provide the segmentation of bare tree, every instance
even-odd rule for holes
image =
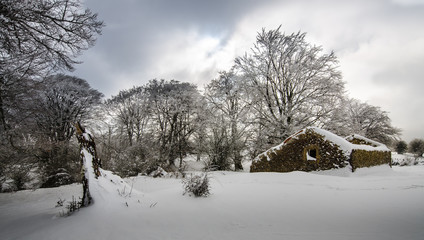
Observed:
[[[144,86],[139,86],[126,90],[122,90],[115,96],[105,102],[99,109],[99,114],[94,115],[95,123],[97,126],[97,135],[99,138],[99,152],[102,157],[105,166],[118,172],[123,176],[132,176],[142,172],[144,173],[154,165],[156,161],[155,155],[156,151],[154,141],[152,128],[154,124],[152,117],[150,102]]]
[[[38,102],[36,96],[39,81],[53,72],[59,70],[73,70],[73,65],[79,62],[75,59],[85,50],[93,45],[104,24],[97,19],[97,15],[84,7],[79,0],[41,0],[37,1],[19,0],[0,0],[0,155],[4,156],[10,166],[18,165],[26,167],[34,152],[29,146],[34,143],[36,124],[35,112],[41,113],[35,109],[33,103]],[[37,109],[47,106],[39,105]]]
[[[211,115],[216,117],[210,117],[216,121],[209,126],[212,126],[211,147],[224,148],[223,144],[228,144],[228,151],[215,150],[211,152],[221,152],[220,154],[221,158],[231,157],[233,161],[235,170],[242,170],[242,151],[246,149],[246,144],[248,137],[248,128],[249,124],[247,119],[250,108],[250,104],[247,102],[245,90],[242,86],[243,84],[240,80],[240,76],[238,76],[232,71],[228,72],[221,72],[219,77],[211,81],[211,83],[207,86],[205,95],[207,100],[211,106]],[[222,159],[217,162],[225,163],[227,159]],[[227,152],[227,156],[222,153]]]
[[[400,136],[401,130],[393,126],[392,125],[390,117],[388,116],[388,112],[384,111],[379,107],[368,104],[355,99],[344,99],[340,104],[334,106],[335,111],[327,118],[321,121],[322,127],[330,130],[342,136],[346,136],[355,133],[383,143],[389,145]]]
[[[49,140],[54,141],[69,141],[74,133],[75,128],[72,126],[77,122],[83,121],[87,116],[90,108],[95,104],[99,104],[103,94],[94,89],[84,80],[76,77],[60,74],[51,76],[44,80],[37,95],[39,100],[36,103],[36,119],[39,131],[40,129],[42,134],[48,136]]]
[[[150,107],[148,101],[148,97],[145,92],[145,87],[133,87],[132,89],[120,91],[117,96],[112,97],[106,104],[109,108],[110,113],[118,120],[118,125],[121,125],[126,133],[128,142],[131,147],[134,141],[140,142],[144,131],[150,120]]]
[[[398,154],[404,154],[408,148],[408,144],[405,141],[401,140],[399,141],[397,141],[395,145],[395,149]]]
[[[420,157],[422,157],[424,153],[424,140],[422,139],[413,139],[409,144],[409,150],[410,152],[415,154],[417,158]]]
[[[60,168],[70,176],[74,176],[76,163],[74,157],[79,155],[75,151],[70,140],[74,132],[73,123],[85,120],[88,116],[88,111],[94,104],[99,103],[102,94],[91,88],[85,80],[74,77],[58,74],[47,78],[41,82],[30,81],[26,82],[28,88],[23,88],[27,92],[19,91],[14,91],[17,95],[12,99],[15,103],[19,103],[19,108],[12,105],[8,110],[8,117],[13,118],[14,123],[7,122],[11,126],[2,136],[7,136],[7,142],[0,147],[0,155],[4,155],[0,164],[12,169],[19,166],[20,174],[27,174],[30,169],[36,167],[38,172],[44,177],[48,178],[56,174]]]
[[[384,111],[379,107],[375,106],[353,99],[349,101],[348,108],[348,116],[349,120],[347,125],[353,133],[360,134],[368,138],[376,140],[386,144],[389,144],[399,136],[401,130],[391,125],[391,120],[388,115],[388,112]]]
[[[136,174],[141,172],[148,173],[160,166],[172,170],[176,170],[175,160],[179,159],[181,167],[183,158],[189,153],[197,152],[199,157],[204,150],[200,144],[205,140],[205,119],[203,99],[196,86],[188,83],[182,83],[177,81],[151,80],[145,85],[122,91],[117,95],[106,101],[102,108],[104,113],[101,118],[111,118],[102,125],[108,127],[108,131],[99,134],[101,138],[100,145],[100,155],[107,155],[105,163],[124,175]]]
[[[42,0],[38,1],[16,0],[2,0],[0,3],[0,42],[1,46],[0,59],[0,69],[3,76],[5,72],[16,73],[22,76],[27,74],[34,75],[41,70],[52,69],[62,69],[73,70],[73,64],[78,63],[75,59],[82,51],[93,45],[96,39],[96,35],[101,33],[101,29],[105,24],[97,19],[97,14],[93,13],[88,9],[84,9],[79,0]]]
[[[297,128],[302,128],[313,124],[333,111],[332,105],[339,100],[344,91],[344,83],[338,70],[338,62],[334,52],[323,54],[321,47],[312,45],[306,42],[305,38],[306,34],[300,32],[287,35],[283,33],[278,29],[268,31],[264,29],[257,36],[256,43],[249,54],[236,58],[236,64],[250,84],[256,96],[256,107],[258,122],[263,125],[271,142],[279,141],[290,134]]]
[[[38,1],[18,0],[0,0],[0,7],[0,133],[2,139],[7,138],[8,130],[13,129],[15,125],[21,126],[22,124],[14,121],[13,117],[10,113],[14,111],[22,112],[24,106],[20,105],[21,99],[20,90],[31,89],[33,85],[30,81],[36,78],[41,79],[46,76],[52,71],[61,69],[72,70],[74,64],[79,62],[74,59],[85,50],[94,44],[97,35],[101,33],[101,29],[104,25],[102,21],[97,20],[98,15],[83,7],[79,0],[42,0]]]
[[[188,83],[181,83],[177,81],[152,80],[147,84],[146,89],[152,109],[153,119],[154,119],[157,133],[157,142],[159,146],[159,161],[163,163],[167,162],[169,166],[174,167],[174,162],[178,157],[181,165],[184,156],[189,152],[190,144],[190,136],[195,132],[197,119],[199,119],[199,109],[202,103],[201,98],[196,86]]]

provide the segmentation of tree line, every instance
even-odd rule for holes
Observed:
[[[93,131],[104,167],[125,176],[148,173],[160,167],[170,171],[183,171],[183,159],[189,155],[206,162],[208,168],[218,170],[241,170],[243,161],[253,158],[270,147],[274,146],[298,130],[310,126],[322,127],[343,136],[354,133],[388,144],[399,137],[400,130],[392,126],[388,113],[375,106],[350,98],[346,95],[335,52],[324,53],[322,47],[313,45],[305,41],[306,33],[301,32],[286,34],[280,28],[260,31],[251,50],[244,55],[236,58],[233,67],[222,72],[201,91],[194,84],[172,80],[151,80],[144,85],[120,91],[117,95],[102,101],[103,94],[90,87],[86,80],[56,72],[63,70],[72,70],[77,55],[94,44],[96,36],[104,25],[96,15],[73,0],[16,1],[4,0],[0,2],[0,34],[1,38],[0,87],[0,176],[2,185],[13,178],[14,188],[24,188],[32,174],[41,174],[42,183],[74,180],[78,174],[78,148],[75,141],[73,123],[80,122]],[[54,176],[68,176],[56,180]]]

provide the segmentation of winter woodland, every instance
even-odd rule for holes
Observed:
[[[96,144],[97,156],[101,160],[102,176],[93,181],[99,186],[91,191],[95,201],[93,210],[74,216],[94,222],[102,218],[100,208],[112,202],[128,206],[140,206],[140,211],[125,219],[126,210],[110,209],[128,228],[126,237],[140,236],[136,230],[140,225],[146,235],[153,237],[156,231],[160,239],[213,239],[201,225],[210,226],[210,231],[226,228],[232,229],[228,234],[216,233],[223,239],[246,237],[252,229],[258,229],[252,236],[279,239],[280,227],[272,223],[281,223],[288,239],[301,239],[295,236],[308,236],[312,239],[337,239],[337,233],[314,235],[316,221],[330,213],[326,224],[334,223],[343,234],[350,233],[353,239],[360,239],[360,233],[375,239],[400,239],[401,228],[393,228],[383,235],[364,225],[345,227],[355,223],[354,213],[346,210],[359,207],[360,203],[350,205],[342,203],[355,195],[359,203],[366,201],[364,192],[368,190],[375,200],[361,210],[365,213],[378,207],[387,194],[407,205],[406,196],[413,202],[422,197],[422,185],[416,183],[423,173],[422,168],[398,170],[379,168],[376,172],[383,175],[376,179],[372,177],[373,170],[363,170],[363,178],[355,179],[351,173],[332,171],[325,173],[291,173],[286,175],[241,173],[249,170],[249,162],[264,151],[281,143],[285,138],[306,127],[319,127],[343,136],[355,133],[385,144],[400,154],[410,152],[393,160],[399,165],[420,165],[424,147],[424,140],[416,139],[409,144],[401,140],[401,130],[392,125],[388,113],[379,107],[348,97],[335,51],[326,53],[322,47],[306,41],[305,32],[285,33],[283,27],[259,30],[256,40],[245,54],[234,59],[233,67],[221,72],[204,87],[189,83],[187,79],[142,79],[146,84],[122,90],[106,100],[103,94],[89,85],[90,79],[81,79],[66,72],[75,68],[77,56],[93,45],[105,25],[96,14],[85,8],[77,0],[54,0],[28,1],[0,0],[0,177],[1,191],[5,192],[30,189],[55,187],[81,181],[81,152],[75,133],[77,123],[88,129]],[[189,222],[188,216],[199,203],[183,195],[180,180],[158,180],[135,176],[147,175],[187,177],[194,170],[220,171],[185,181],[186,191],[203,179],[212,184],[212,197],[204,215],[198,212],[193,214],[198,222],[192,226],[196,237],[181,235],[173,227],[180,226],[172,219],[181,217],[168,199],[178,191],[175,203],[189,212],[182,214],[184,222]],[[0,237],[6,232],[6,239],[23,239],[28,236],[38,239],[52,239],[69,238],[64,223],[53,223],[61,232],[48,228],[49,238],[34,230],[25,235],[16,235],[18,231],[6,230],[5,207],[14,199],[44,199],[43,194],[54,194],[48,188],[44,193],[24,191],[15,195],[0,195],[1,214]],[[317,207],[328,210],[334,207],[335,211],[328,212],[306,207],[313,215],[304,214],[299,206],[280,214],[292,216],[294,222],[304,218],[310,228],[302,229],[289,219],[282,220],[271,214],[273,208],[298,204],[310,205],[311,196],[304,191],[311,191],[319,197],[313,204],[322,201]],[[423,236],[422,225],[411,221],[411,239],[418,239]],[[59,188],[68,201],[79,188],[79,184]],[[342,189],[349,193],[335,198],[338,203],[332,206],[320,192],[339,195],[341,191],[333,189]],[[402,221],[397,212],[385,204],[383,218],[397,216],[393,221]],[[136,228],[133,221],[147,215],[153,222],[150,230],[143,219]],[[268,202],[266,195],[281,187],[290,195],[278,191],[273,197],[275,201]],[[108,199],[107,191],[115,192],[114,187],[118,188],[118,200]],[[228,218],[218,214],[219,210],[229,211],[233,209],[235,215]],[[160,226],[157,221],[168,214],[175,214]],[[423,222],[423,207],[413,217]],[[169,191],[153,194],[155,186]],[[350,217],[343,226],[336,223],[346,216]],[[78,221],[68,220],[70,226],[81,227]],[[318,182],[315,190],[306,181]],[[107,238],[107,231],[98,235],[98,239]],[[378,219],[374,216],[369,221],[373,227]],[[386,230],[390,229],[390,223],[380,225]],[[109,215],[106,219],[110,224],[116,224]],[[298,202],[295,197],[299,193],[304,200]],[[226,225],[215,224],[221,217]],[[401,190],[405,192],[405,198],[397,196]],[[40,223],[41,228],[46,227],[49,221]],[[416,185],[416,190],[402,190]],[[162,232],[169,222],[170,230]],[[412,210],[404,207],[406,212],[414,214]],[[119,186],[106,187],[111,182]],[[386,180],[395,185],[386,186]],[[207,186],[205,195],[211,195]],[[76,238],[83,239],[81,231]],[[49,207],[37,205],[41,210]],[[399,183],[389,177],[399,178]],[[389,192],[381,191],[388,186]],[[13,210],[19,206],[9,205]],[[251,184],[251,192],[246,185]],[[144,196],[143,191],[151,193]]]

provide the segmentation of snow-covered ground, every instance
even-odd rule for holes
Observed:
[[[126,179],[127,183],[125,189],[117,189],[112,193],[115,197],[106,197],[112,185],[107,188],[104,194],[93,193],[95,200],[94,204],[68,217],[60,217],[65,207],[54,207],[59,199],[71,200],[73,196],[81,196],[81,185],[62,186],[58,188],[31,190],[0,194],[0,239],[7,239],[145,239],[197,239],[326,239],[370,239],[393,240],[424,239],[424,165],[405,167],[393,167],[383,166],[366,169],[359,169],[353,174],[346,169],[316,172],[268,173],[250,173],[216,172],[211,174],[211,195],[206,198],[198,198],[182,195],[183,191],[181,179],[140,177]],[[121,197],[117,197],[118,190]]]

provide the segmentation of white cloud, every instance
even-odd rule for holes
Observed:
[[[150,58],[151,61],[145,74],[151,78],[177,79],[176,80],[192,82],[197,84],[201,87],[202,85],[207,83],[217,75],[218,71],[227,70],[231,65],[233,57],[231,50],[226,46],[222,44],[221,38],[214,36],[203,35],[194,28],[188,31],[176,30],[172,32],[162,40],[160,45],[154,46],[155,55]]]
[[[410,6],[419,5],[424,5],[424,0],[392,0],[392,2],[400,5]]]

